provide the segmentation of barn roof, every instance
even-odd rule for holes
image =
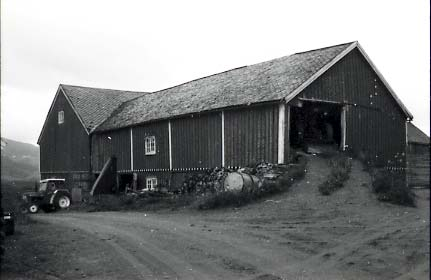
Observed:
[[[124,103],[116,109],[113,114],[94,131],[100,131],[111,130],[156,120],[172,118],[172,117],[237,106],[250,104],[284,100],[287,102],[291,100],[307,86],[316,79],[353,49],[358,48],[385,84],[408,118],[412,117],[372,63],[357,42],[343,44],[299,53],[248,66],[237,68],[198,79],[136,98]]]
[[[123,103],[137,97],[144,95],[144,92],[125,91],[108,89],[94,88],[61,84],[60,87],[73,106],[73,108],[81,120],[85,128],[90,132],[108,118],[114,111],[118,107]]]
[[[410,122],[408,122],[407,127],[407,133],[408,143],[425,144],[429,145],[430,143],[430,138],[422,131]]]
[[[53,102],[52,103],[38,140],[39,143],[46,127],[47,121],[59,94],[64,94],[64,95],[79,119],[86,131],[90,133],[99,125],[104,121],[122,104],[127,101],[145,94],[145,92],[138,92],[107,89],[85,87],[60,84]]]
[[[241,105],[271,101],[281,100],[302,84],[315,73],[352,44],[350,43],[339,45],[296,54],[248,66],[237,68],[195,80],[176,86],[152,93],[123,104],[110,118],[99,127],[96,131],[114,129],[158,119],[165,119],[175,116]]]

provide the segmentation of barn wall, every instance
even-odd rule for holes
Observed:
[[[134,127],[133,128],[134,170],[155,169],[169,169],[169,142],[168,121],[160,121],[162,122],[153,123],[140,126]],[[145,155],[145,136],[155,136],[156,142],[156,155]]]
[[[430,187],[430,145],[423,144],[409,143],[407,151],[407,180],[410,187],[428,188]]]
[[[225,166],[245,166],[251,163],[255,163],[260,161],[277,162],[278,142],[278,104],[270,104],[272,105],[256,106],[243,109],[225,111]]]
[[[46,173],[52,174],[66,172],[88,172],[90,168],[90,152],[89,137],[75,113],[66,99],[62,92],[60,92],[53,106],[51,113],[47,118],[45,129],[39,143],[40,149],[40,168],[41,174]],[[58,111],[64,111],[64,124],[58,124]]]
[[[196,168],[202,168],[221,167],[221,113],[215,113],[200,115],[171,120],[172,140],[172,159],[173,169]]]
[[[117,171],[129,170],[131,169],[130,158],[130,131],[127,127],[123,129],[115,130],[102,133],[93,134],[91,138],[92,144],[92,166],[93,172],[100,172],[103,168],[104,164],[108,161],[109,158],[115,156],[117,159]]]
[[[304,90],[299,96],[301,98],[333,101],[345,104],[347,110],[346,115],[346,141],[347,149],[357,154],[362,154],[378,165],[404,167],[406,146],[405,123],[406,119],[403,113],[382,82],[357,49],[347,55]]]
[[[136,172],[138,176],[137,186],[137,190],[145,188],[146,184],[146,178],[149,177],[156,177],[158,182],[158,187],[165,187],[171,190],[170,186],[169,188],[171,176],[171,172],[165,171],[150,171],[146,172]]]

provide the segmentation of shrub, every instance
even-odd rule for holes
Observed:
[[[351,159],[343,155],[338,155],[330,159],[329,164],[331,168],[331,172],[327,180],[318,186],[319,192],[323,195],[329,195],[339,189],[343,187],[344,183],[349,177],[351,169]]]
[[[411,189],[406,186],[404,174],[392,171],[386,170],[375,171],[375,174],[373,175],[372,188],[377,195],[378,200],[406,206],[416,207],[415,195]]]
[[[259,188],[252,188],[251,191],[243,191],[237,192],[225,191],[206,195],[201,197],[196,203],[197,208],[201,210],[213,209],[225,207],[239,207],[252,202],[274,194],[280,193],[288,190],[291,185],[297,180],[303,177],[305,173],[306,159],[301,157],[296,164],[290,165],[286,172],[282,174],[275,180],[263,180]]]
[[[252,201],[254,196],[252,193],[244,192],[237,192],[225,191],[214,194],[205,196],[197,202],[197,208],[201,210],[213,209],[226,207],[230,206],[235,207],[239,207],[244,205]]]

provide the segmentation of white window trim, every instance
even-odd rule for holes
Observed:
[[[58,124],[63,124],[64,122],[64,111],[62,110],[58,112]]]
[[[157,177],[151,176],[153,177],[146,177],[146,184],[144,189],[147,190],[155,190],[157,187]]]
[[[148,136],[146,137],[145,138],[145,155],[155,155],[156,153],[156,140],[155,136]],[[151,141],[155,142],[154,143],[154,146],[152,150],[151,146]]]

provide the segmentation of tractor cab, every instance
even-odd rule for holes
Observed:
[[[35,213],[42,209],[48,211],[59,209],[65,209],[69,207],[71,200],[71,196],[69,192],[65,187],[65,179],[49,178],[51,179],[45,179],[40,181],[39,185],[35,186],[35,192],[27,192],[22,195],[22,200],[23,202],[21,208],[22,212],[26,212]]]
[[[43,179],[45,180],[41,180],[36,191],[36,192],[41,193],[48,193],[53,192],[57,189],[64,189],[65,183],[65,179]]]

